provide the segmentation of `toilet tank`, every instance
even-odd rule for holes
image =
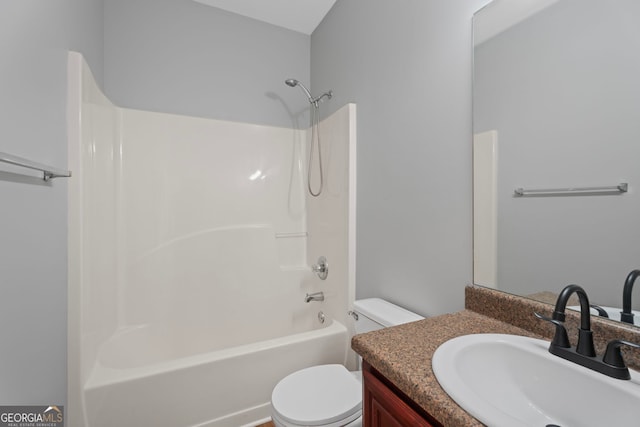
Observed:
[[[371,331],[424,319],[424,317],[384,300],[379,298],[369,298],[354,301],[354,311],[359,316],[355,323],[355,330],[357,334],[363,333]]]

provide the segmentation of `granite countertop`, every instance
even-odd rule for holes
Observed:
[[[443,343],[457,336],[479,333],[504,333],[542,338],[528,331],[469,310],[464,310],[459,312],[429,318],[419,321],[354,336],[352,340],[352,348],[377,370],[426,411],[446,427],[483,426],[481,423],[457,405],[440,386],[433,372],[431,361],[433,353]]]

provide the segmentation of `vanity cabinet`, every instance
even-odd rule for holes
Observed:
[[[381,374],[364,361],[363,366],[363,409],[364,427],[441,427],[441,425]]]

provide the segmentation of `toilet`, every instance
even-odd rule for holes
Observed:
[[[325,427],[362,427],[362,380],[360,371],[350,372],[342,365],[336,364],[309,367],[295,372],[282,379],[273,389],[271,400],[271,415],[273,423],[278,427],[320,426]],[[423,317],[379,298],[356,300],[354,304],[355,332],[359,334],[423,319]]]

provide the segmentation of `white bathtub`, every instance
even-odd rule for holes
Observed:
[[[324,363],[345,363],[349,336],[346,327],[338,322],[329,320],[318,329],[233,347],[205,352],[208,340],[204,335],[188,344],[181,341],[180,331],[162,331],[147,327],[130,328],[115,335],[103,345],[98,359],[84,388],[85,404],[89,427],[138,427],[143,426],[166,427],[235,427],[252,424],[269,416],[269,402],[272,389],[281,378],[298,369]]]

